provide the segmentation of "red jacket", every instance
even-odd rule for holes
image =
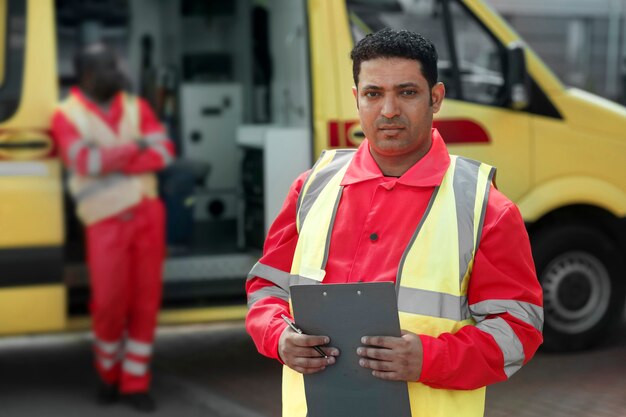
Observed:
[[[324,283],[340,283],[361,281],[395,281],[400,259],[425,211],[435,186],[439,185],[450,163],[449,154],[438,132],[433,129],[433,144],[429,152],[400,178],[385,178],[370,154],[367,139],[359,148],[342,181],[344,187],[332,233]],[[542,291],[536,276],[527,233],[521,216],[516,206],[492,186],[479,247],[476,255],[468,290],[468,301],[470,305],[486,300],[513,300],[542,306]],[[473,389],[506,379],[503,353],[492,336],[473,326],[465,326],[455,334],[445,333],[436,338],[420,334],[424,351],[423,366],[420,381],[430,386],[451,389]],[[260,263],[289,274],[298,237],[296,226],[296,202],[307,173],[303,173],[293,184],[281,211],[270,228]],[[286,325],[280,316],[289,313],[288,303],[276,297],[268,297],[255,302],[247,313],[246,326],[260,353],[278,360],[278,340]],[[508,323],[523,346],[525,364],[531,358],[542,341],[541,332],[531,325],[507,313],[497,314]],[[274,284],[261,278],[252,277],[247,281],[246,290],[249,295],[261,288]],[[375,232],[377,239],[369,238]]]
[[[157,151],[149,147],[144,150],[134,143],[100,149],[102,162],[99,174],[105,174],[116,171],[128,174],[136,174],[157,171],[163,168],[166,164],[163,155]],[[51,130],[61,156],[65,164],[81,175],[88,175],[88,156],[89,150],[85,147],[80,150],[74,160],[70,160],[69,150],[75,142],[81,140],[81,135],[71,121],[67,119],[61,111],[56,111],[53,116]],[[76,86],[70,89],[70,94],[74,95],[91,111],[99,116],[114,132],[118,132],[118,126],[122,118],[123,107],[121,94],[116,95],[113,99],[108,113],[104,113],[101,108],[86,97]],[[154,114],[145,100],[138,98],[139,104],[140,131],[145,136],[157,133],[165,133],[165,130]],[[163,143],[170,156],[174,157],[174,144],[168,140]]]

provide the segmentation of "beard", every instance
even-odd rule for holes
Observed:
[[[93,86],[91,94],[97,101],[106,102],[110,100],[119,92],[123,89],[124,83],[123,76],[118,72],[111,72],[99,75],[93,79]]]

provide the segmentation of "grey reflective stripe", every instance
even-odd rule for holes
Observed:
[[[152,344],[143,342],[137,341],[133,339],[128,339],[126,346],[126,351],[133,354],[141,356],[151,356],[152,352]]]
[[[457,321],[461,321],[470,317],[467,305],[467,298],[464,296],[456,296],[449,294],[419,289],[404,287],[401,286],[398,293],[398,310],[403,312],[441,318]]]
[[[427,207],[409,243],[405,249],[398,267],[396,279],[396,288],[398,292],[400,287],[401,281],[401,275],[406,258],[410,250],[414,244],[417,237],[422,227],[426,220],[435,200],[440,187],[438,186],[434,189]]]
[[[248,300],[247,304],[249,308],[258,301],[264,298],[272,296],[284,300],[288,302],[290,299],[290,292],[289,288],[286,290],[277,286],[269,286],[260,289],[248,295]],[[308,278],[295,275],[291,275],[290,280],[291,286],[300,285],[323,285],[319,281]]]
[[[262,278],[273,283],[284,290],[288,291],[290,283],[290,274],[281,270],[265,265],[259,262],[257,262],[253,267],[246,278],[249,280],[255,277]]]
[[[258,301],[265,298],[270,297],[275,297],[283,300],[288,302],[290,298],[290,293],[281,288],[274,286],[269,286],[260,289],[248,295],[248,299],[247,304],[249,308]]]
[[[68,160],[71,167],[76,168],[75,163],[76,165],[78,155],[81,150],[87,148],[87,142],[83,139],[79,139],[81,140],[76,140],[70,147],[68,151]]]
[[[340,185],[337,195],[336,200],[334,204],[333,210],[326,235],[325,249],[321,267],[321,269],[325,269],[327,263],[332,232],[336,216],[337,211],[344,187]]]
[[[290,284],[291,286],[298,285],[321,285],[323,284],[319,281],[309,278],[301,276],[295,275],[291,275],[291,279]]]
[[[89,185],[78,192],[74,197],[76,202],[80,202],[101,191],[115,185],[120,183],[128,179],[128,177],[122,174],[116,173],[97,180],[97,181]]]
[[[143,137],[143,138],[149,145],[153,145],[160,142],[166,141],[168,138],[166,134],[162,132],[156,132],[154,133],[148,134]]]
[[[103,352],[108,355],[113,355],[120,350],[121,346],[121,341],[119,340],[111,342],[107,342],[95,337],[94,339],[94,343],[98,350]]]
[[[302,189],[302,190],[306,190],[307,185],[311,180],[312,175],[315,171],[317,167],[321,162],[324,158],[325,155],[327,151],[323,150],[320,155],[320,156],[313,166],[306,178],[303,184]],[[304,192],[300,192],[299,194],[297,203],[296,208],[296,212],[297,214],[300,210],[301,204],[302,204],[302,200],[304,196]]]
[[[98,361],[101,367],[106,370],[110,370],[118,361],[117,359],[111,359],[102,357],[98,357]]]
[[[123,371],[131,374],[137,376],[142,376],[146,374],[148,370],[148,364],[137,361],[130,359],[125,359],[122,366]]]
[[[7,176],[16,176],[39,177],[50,177],[50,169],[45,163],[39,162],[29,162],[15,161],[11,162],[2,160],[4,161],[0,161],[0,177]]]
[[[468,306],[473,317],[476,322],[482,322],[489,315],[508,313],[515,317],[532,326],[539,331],[542,331],[544,318],[544,312],[542,307],[530,303],[512,300],[503,300],[496,299],[492,300],[487,300]]]
[[[99,175],[101,171],[102,167],[101,153],[100,149],[94,147],[90,147],[88,152],[87,169],[88,174],[93,175]]]
[[[494,176],[496,172],[496,168],[492,167],[488,175],[488,179],[486,185],[486,187],[482,209],[481,216],[479,223],[478,231],[476,241],[476,249],[478,249],[480,243],[485,216],[490,191],[490,187]]]
[[[309,212],[319,195],[329,182],[341,169],[345,164],[349,163],[355,152],[354,150],[337,150],[332,160],[328,165],[318,172],[303,197],[299,210],[299,226],[301,229]]]
[[[453,180],[453,185],[456,207],[456,213],[458,233],[459,255],[459,282],[462,281],[466,273],[470,262],[474,254],[474,209],[476,197],[476,190],[480,163],[461,157],[457,157],[455,170]]]
[[[487,319],[476,325],[477,328],[491,335],[494,339],[502,352],[504,360],[504,371],[508,378],[522,367],[525,357],[522,344],[513,330],[510,326],[504,319],[499,317],[491,319]]]
[[[150,148],[154,150],[158,153],[159,153],[163,160],[164,165],[166,166],[170,165],[173,160],[172,156],[168,150],[164,145],[163,143],[160,143],[152,145],[151,146]]]
[[[273,296],[288,301],[290,298],[290,292],[289,287],[292,285],[310,285],[321,284],[320,282],[312,279],[290,274],[281,270],[257,262],[248,274],[247,279],[248,280],[258,277],[273,283],[275,286],[265,287],[248,295],[248,306],[250,307],[260,299],[270,296]]]

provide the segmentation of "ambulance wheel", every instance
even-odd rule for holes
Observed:
[[[619,249],[609,238],[597,230],[582,226],[568,225],[554,227],[538,231],[532,240],[534,257],[539,280],[543,288],[545,321],[543,350],[552,351],[572,351],[590,348],[605,339],[620,321],[626,298],[626,279]]]

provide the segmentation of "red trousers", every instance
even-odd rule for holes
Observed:
[[[149,388],[151,375],[149,368],[157,317],[162,295],[162,273],[165,250],[165,215],[161,200],[145,198],[140,204],[115,216],[96,223],[87,228],[87,252],[91,283],[91,302],[90,306],[95,340],[95,366],[102,380],[109,384],[118,384],[121,393],[146,392]]]

